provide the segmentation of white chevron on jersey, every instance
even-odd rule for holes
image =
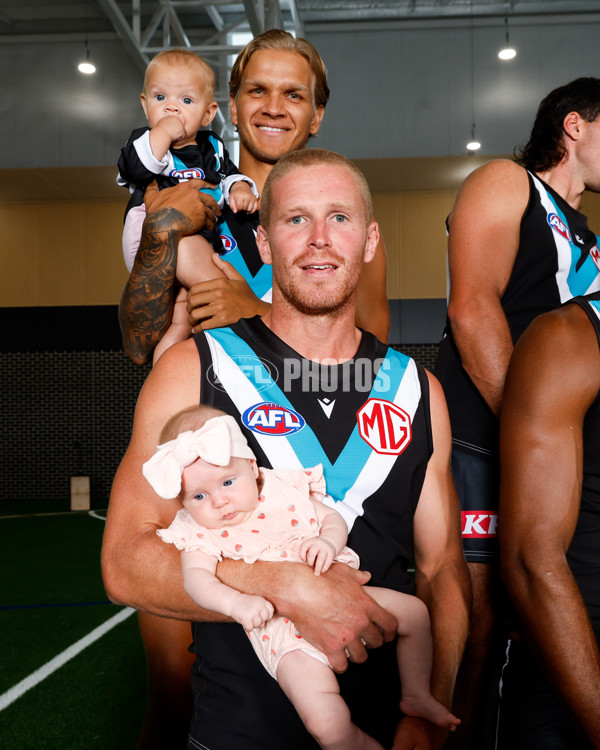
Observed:
[[[263,401],[263,397],[220,344],[210,333],[206,331],[205,336],[211,352],[213,368],[223,387],[241,415],[248,406]],[[266,436],[259,433],[254,433],[257,440],[274,467],[290,469],[303,469],[299,459],[285,436]]]
[[[323,503],[334,508],[343,516],[350,531],[357,517],[363,515],[363,506],[364,500],[375,492],[383,484],[392,468],[397,456],[377,453],[373,450],[357,479],[345,495],[343,503],[335,503],[329,495],[323,498]],[[421,388],[416,363],[411,359],[409,364],[393,399],[387,399],[401,407],[410,415],[411,425],[421,396]]]

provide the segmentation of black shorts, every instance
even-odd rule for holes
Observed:
[[[502,672],[496,750],[581,750],[588,745],[575,728],[556,699],[529,650],[523,643],[509,640],[505,665]]]
[[[496,562],[498,558],[497,532],[499,497],[499,462],[497,457],[485,453],[477,454],[460,449],[453,445],[452,454],[452,470],[461,506],[462,538],[465,557],[468,562],[478,562],[487,563]]]

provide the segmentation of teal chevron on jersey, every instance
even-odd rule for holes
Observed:
[[[256,296],[262,299],[265,295],[272,287],[272,266],[263,264],[254,277],[250,272],[239,247],[236,242],[236,248],[222,256],[224,260],[230,263],[247,282]],[[235,242],[231,230],[227,227],[227,223],[224,221],[218,225],[220,234],[227,234]]]
[[[221,141],[212,135],[209,136],[209,141],[213,147],[215,154],[215,160],[216,162],[215,167],[215,171],[218,172],[221,170],[221,164],[223,153],[223,145]]]
[[[344,500],[349,491],[356,483],[373,453],[372,447],[360,436],[356,423],[347,442],[336,461],[332,464],[309,424],[307,423],[299,430],[284,437],[277,435],[278,440],[286,440],[299,462],[300,466],[306,467],[322,463],[328,492],[337,503]],[[379,398],[381,393],[385,392],[389,401],[393,401],[400,388],[408,366],[411,362],[410,358],[388,347],[385,360],[382,364],[375,379],[368,398]],[[295,412],[294,406],[272,377],[270,372],[262,364],[249,368],[244,368],[243,376],[250,382],[259,400],[254,406],[260,403],[273,403]],[[207,338],[213,338],[234,361],[237,356],[246,361],[250,358],[257,359],[255,352],[247,343],[229,328],[214,329],[206,334]],[[262,445],[268,455],[267,440],[263,439]],[[383,377],[387,381],[384,386]]]
[[[574,241],[561,233],[561,235],[569,245],[571,254],[571,262],[566,282],[572,296],[577,296],[586,294],[592,284],[598,278],[598,268],[589,254],[581,266],[577,269],[577,264],[580,259],[582,250]],[[547,193],[548,197],[555,209],[557,215],[563,223],[565,227],[569,227],[568,220],[552,195]]]
[[[222,199],[223,195],[221,188],[218,186],[215,188],[202,188],[201,191],[210,195],[214,198],[217,203]],[[190,168],[177,156],[178,155],[173,154],[173,163],[176,169],[180,171],[184,171]],[[213,138],[209,138],[209,139],[214,148]]]

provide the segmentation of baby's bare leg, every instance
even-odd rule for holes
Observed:
[[[293,704],[308,731],[324,750],[383,750],[382,746],[352,723],[349,709],[340,695],[337,680],[331,668],[309,654],[298,650],[289,653],[282,657],[277,668],[277,679],[281,687]]]
[[[395,616],[398,622],[397,656],[402,690],[401,709],[404,714],[423,718],[437,725],[447,727],[453,731],[460,722],[448,709],[431,695],[430,686],[433,651],[429,613],[423,601],[416,597],[392,590],[369,586],[369,594],[382,606]]]
[[[180,240],[178,247],[176,274],[178,282],[182,285],[175,302],[171,324],[156,347],[153,356],[154,365],[165,350],[174,344],[188,339],[192,333],[187,311],[187,291],[193,284],[217,278],[224,277],[223,273],[214,263],[212,259],[214,251],[209,242],[203,237],[199,235],[191,235]]]
[[[176,274],[178,282],[189,290],[193,284],[225,276],[223,272],[215,265],[212,259],[215,250],[206,239],[200,235],[192,235],[181,239],[178,246]]]
[[[168,348],[174,344],[189,338],[191,334],[191,326],[189,323],[187,309],[187,288],[181,287],[176,298],[174,306],[171,324],[155,348],[153,356],[153,365],[157,362],[160,357]]]

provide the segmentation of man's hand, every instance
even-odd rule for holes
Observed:
[[[269,303],[263,302],[254,294],[245,280],[235,269],[231,264],[223,260],[215,253],[212,258],[216,266],[225,274],[226,278],[217,278],[195,284],[189,290],[187,307],[189,315],[189,321],[193,328],[193,333],[229,325],[236,322],[241,318],[249,318],[257,315],[264,315],[270,308]]]
[[[183,236],[194,234],[203,229],[214,230],[216,222],[216,217],[220,216],[221,212],[214,198],[207,193],[201,192],[201,188],[214,186],[202,180],[194,179],[163,190],[159,191],[156,182],[152,182],[146,189],[144,198],[148,220],[151,214],[160,217],[163,213],[165,218],[160,228],[165,231],[172,230]]]
[[[447,728],[437,726],[423,719],[407,716],[400,721],[395,736],[392,750],[440,750],[445,742],[448,732]]]
[[[396,634],[397,623],[394,617],[374,601],[368,594],[368,587],[362,586],[370,577],[368,573],[357,571],[345,564],[335,564],[323,575],[316,577],[307,566],[308,576],[298,576],[293,587],[293,602],[286,613],[304,638],[326,655],[335,672],[345,672],[349,660],[360,664],[368,658],[367,649],[381,646],[384,641],[392,641]]]

